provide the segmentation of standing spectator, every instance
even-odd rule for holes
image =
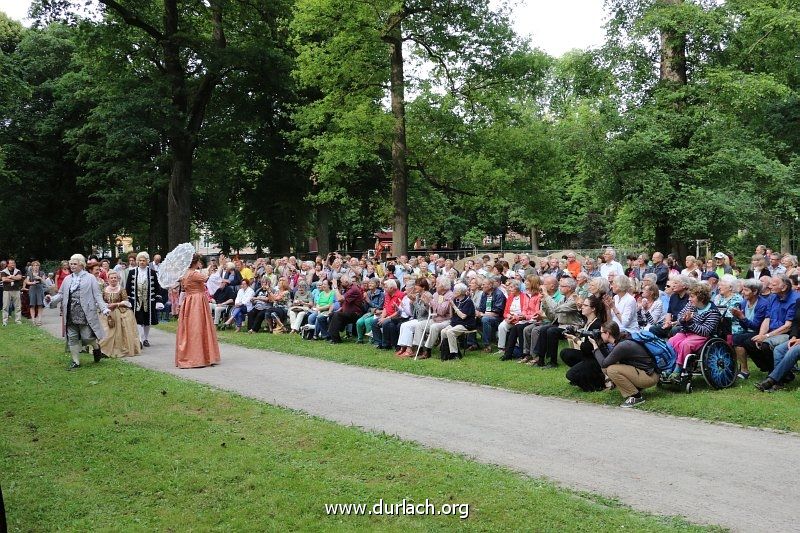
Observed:
[[[567,259],[566,270],[570,272],[571,277],[576,278],[582,270],[581,264],[576,258],[576,253],[572,251],[568,251],[566,254]],[[529,273],[527,273],[522,277],[525,279]]]
[[[7,325],[8,320],[11,309],[13,308],[15,317],[15,322],[21,325],[21,317],[22,309],[20,291],[23,284],[23,275],[16,267],[15,259],[9,258],[4,269],[0,273],[0,281],[2,282],[3,296],[2,322],[3,326]]]
[[[751,258],[751,267],[746,274],[745,278],[750,279],[754,279],[758,280],[764,275],[770,275],[766,263],[764,256],[759,254],[754,254]]]
[[[670,273],[668,265],[664,261],[664,255],[660,252],[655,252],[652,257],[653,266],[652,267],[652,272],[656,274],[656,284],[662,292],[665,288]]]
[[[44,304],[44,293],[45,281],[47,277],[41,270],[41,266],[39,260],[34,260],[31,264],[30,271],[24,280],[24,287],[28,289],[29,305],[31,309],[31,318],[34,325],[42,326],[41,312]]]
[[[616,253],[614,249],[609,247],[604,250],[602,257],[604,261],[600,268],[600,276],[611,281],[608,274],[613,274],[617,276],[624,276],[624,271],[622,265],[616,261]]]
[[[721,252],[717,252],[714,256],[714,263],[713,270],[719,278],[726,274],[732,274],[733,272],[730,266],[728,257],[725,253]]]
[[[781,262],[782,257],[780,253],[774,252],[769,256],[770,262],[768,268],[770,276],[774,277],[779,275],[786,274],[786,268]]]
[[[68,261],[62,261],[58,270],[55,275],[56,289],[60,290],[61,285],[66,277],[70,275],[70,269]]]

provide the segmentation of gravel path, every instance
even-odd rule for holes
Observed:
[[[316,359],[222,344],[222,364],[212,368],[181,370],[174,368],[174,335],[153,329],[150,348],[129,361],[146,368],[161,371],[344,424],[394,435],[429,446],[463,454],[481,462],[501,465],[534,477],[545,477],[570,488],[616,498],[633,508],[659,514],[681,515],[693,522],[719,525],[738,531],[797,531],[798,473],[795,463],[800,457],[800,435],[731,426],[519,393],[475,385],[345,365]],[[47,312],[44,327],[53,334],[60,334],[57,312]]]

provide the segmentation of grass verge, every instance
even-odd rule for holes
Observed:
[[[652,531],[701,529],[675,518],[651,516],[631,510],[607,499],[575,493],[496,467],[479,464],[453,454],[428,449],[381,434],[366,433],[113,360],[94,365],[86,355],[82,370],[67,373],[62,343],[31,327],[14,327],[0,332],[0,469],[11,531],[72,530],[284,530],[471,530],[604,531],[619,530]],[[469,518],[462,520],[457,516],[327,516],[323,504],[332,503],[422,502],[427,498],[437,507],[447,503],[470,504]]]
[[[320,341],[304,341],[296,335],[248,334],[226,330],[219,333],[220,341],[243,346],[323,359],[346,364],[385,369],[494,386],[511,390],[616,406],[622,399],[617,391],[585,393],[570,385],[565,378],[565,366],[550,370],[534,368],[512,362],[501,362],[498,355],[471,352],[462,360],[443,362],[437,359],[418,361],[396,358],[393,352],[378,350],[369,345],[358,345],[351,341],[334,346]],[[638,408],[661,413],[750,426],[800,432],[800,392],[793,383],[785,390],[771,394],[759,392],[753,385],[767,376],[754,367],[750,380],[736,382],[733,387],[723,390],[711,390],[700,377],[695,378],[693,394],[666,389],[653,388],[644,392],[648,401]],[[174,332],[177,326],[176,321],[159,325],[162,330]]]

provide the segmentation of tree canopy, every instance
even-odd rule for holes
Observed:
[[[761,242],[787,250],[797,245],[800,196],[800,66],[796,34],[800,23],[800,5],[774,0],[607,0],[607,39],[601,47],[551,57],[512,31],[509,7],[486,0],[214,0],[206,2],[100,0],[95,13],[71,0],[40,0],[33,5],[34,27],[25,28],[0,13],[0,217],[18,222],[0,236],[0,254],[56,259],[95,246],[109,249],[120,235],[132,237],[136,247],[162,251],[202,231],[228,251],[249,246],[278,253],[307,251],[309,238],[316,237],[320,250],[371,248],[374,232],[392,228],[398,253],[419,239],[430,248],[476,244],[486,235],[523,234],[542,247],[643,246],[684,253],[698,239],[709,239],[717,246],[740,253]]]

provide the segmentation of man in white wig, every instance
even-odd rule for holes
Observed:
[[[102,358],[106,357],[101,351],[97,341],[103,339],[105,335],[103,328],[100,323],[98,313],[109,314],[107,306],[102,298],[96,278],[85,271],[86,261],[84,255],[76,254],[70,258],[69,265],[71,272],[64,280],[59,291],[50,301],[61,304],[63,314],[65,318],[67,343],[72,359],[72,363],[67,370],[73,370],[80,367],[79,355],[83,346],[88,345],[92,347],[95,362],[99,362]]]
[[[138,325],[140,340],[143,347],[150,347],[149,336],[151,326],[158,324],[158,311],[164,308],[161,291],[156,272],[149,267],[150,258],[147,252],[141,252],[137,254],[137,268],[130,270],[126,284],[126,291]]]

